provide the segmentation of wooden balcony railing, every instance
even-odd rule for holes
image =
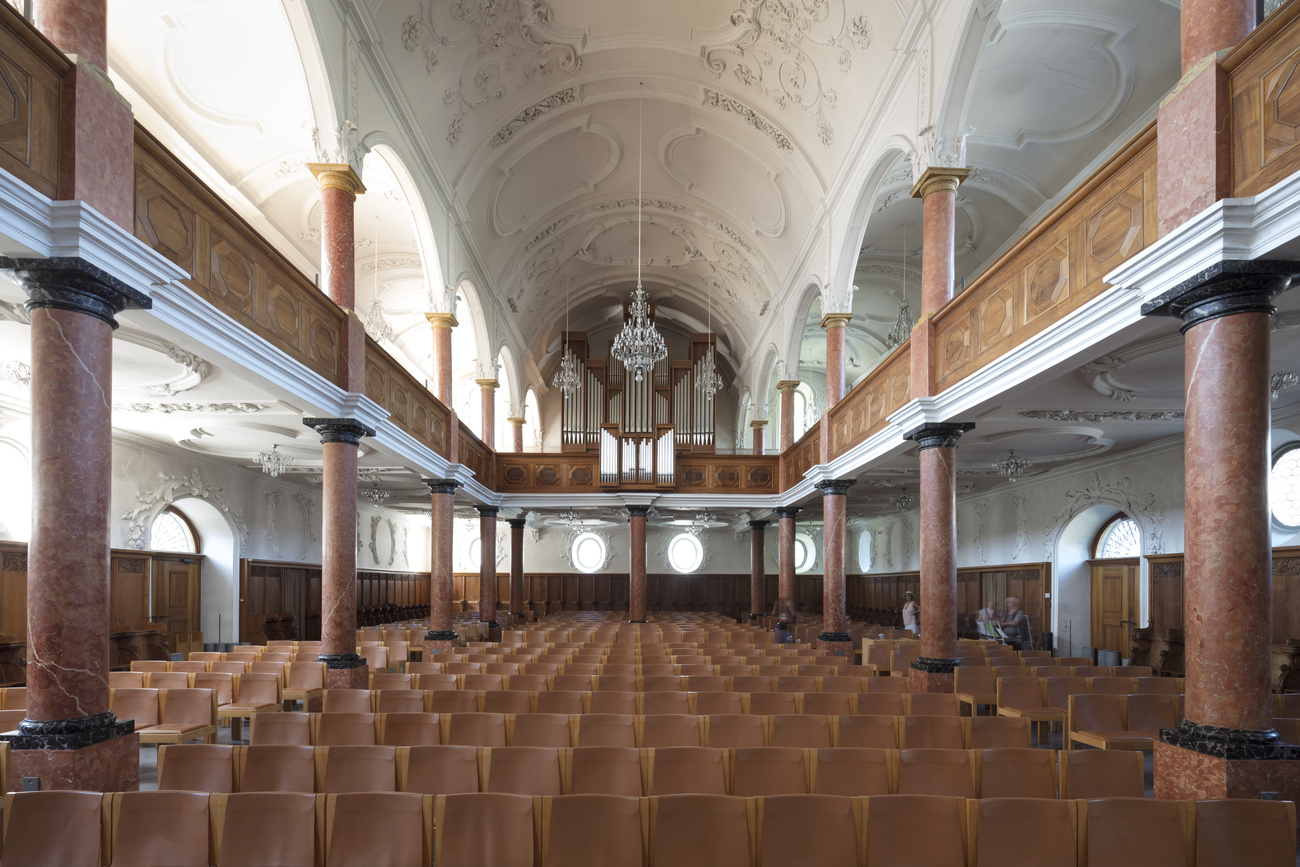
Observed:
[[[1276,11],[1223,59],[1222,67],[1228,74],[1231,99],[1232,195],[1236,197],[1254,196],[1300,170],[1300,109],[1294,96],[1300,64],[1300,3],[1291,2]]]
[[[831,428],[829,459],[840,456],[886,426],[888,416],[911,400],[910,373],[910,341],[899,346],[829,412]]]
[[[366,338],[365,383],[366,396],[388,410],[394,423],[441,456],[448,456],[448,427],[450,420],[450,411],[438,400],[412,375],[374,341]]]

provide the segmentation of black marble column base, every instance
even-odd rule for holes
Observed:
[[[1184,719],[1173,729],[1164,729],[1159,732],[1161,742],[1215,757],[1231,760],[1300,760],[1300,746],[1282,743],[1274,730],[1261,731],[1233,729],[1197,723]]]
[[[318,655],[318,661],[325,662],[328,670],[343,670],[359,668],[367,664],[365,659],[355,652],[342,654],[322,654]]]
[[[437,631],[431,630],[426,635],[424,640],[429,641],[457,641],[461,638],[457,633],[451,630],[443,631]]]
[[[942,674],[953,673],[960,663],[958,659],[938,658],[919,657],[911,664],[911,668],[925,673]]]
[[[821,632],[818,636],[818,641],[829,642],[851,642],[852,638],[847,632]]]
[[[9,742],[13,750],[73,750],[85,748],[115,738],[132,734],[134,730],[134,723],[130,720],[118,720],[113,712],[109,711],[92,716],[60,720],[38,720],[24,719],[18,726],[17,734],[0,734],[0,741]]]

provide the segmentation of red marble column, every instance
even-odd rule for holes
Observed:
[[[793,641],[793,636],[790,631],[796,618],[794,545],[796,532],[795,519],[801,508],[797,507],[780,507],[774,510],[778,518],[778,564],[777,637],[778,643]]]
[[[140,292],[79,259],[22,260],[0,259],[0,270],[24,287],[31,316],[32,527],[27,560],[27,716],[6,739],[12,745],[10,779],[4,782],[20,790],[22,777],[38,777],[42,789],[71,788],[112,791],[138,788],[138,736],[109,710],[109,533],[112,466],[112,337],[116,314],[127,308],[149,308],[150,300]]]
[[[779,447],[782,454],[794,444],[793,432],[794,428],[794,392],[800,384],[800,380],[786,380],[777,382],[777,387],[780,394],[780,418]]]
[[[363,436],[374,436],[374,430],[353,419],[306,418],[303,423],[321,434],[323,455],[322,477],[322,545],[321,660],[327,664],[327,687],[337,689],[348,688],[365,689],[368,683],[368,668],[365,660],[356,653],[357,607],[356,563],[357,487],[358,447]]]
[[[913,692],[953,692],[955,657],[957,643],[956,491],[956,447],[960,436],[974,427],[971,423],[926,424],[905,436],[917,443],[920,468],[920,569],[921,655],[909,673]]]
[[[495,450],[495,406],[496,390],[499,384],[496,379],[479,379],[475,382],[480,388],[482,420],[482,433],[481,438],[484,444]]]
[[[524,532],[526,525],[526,518],[515,518],[508,521],[511,531],[511,552],[509,598],[510,614],[521,623],[526,621],[524,594]]]
[[[453,404],[452,387],[452,329],[458,325],[456,317],[450,313],[435,312],[425,314],[431,326],[433,346],[434,395],[445,405],[449,407]]]
[[[765,453],[764,444],[764,437],[767,420],[763,419],[761,420],[754,420],[750,422],[752,433],[752,453],[757,456],[761,456]]]
[[[38,0],[33,11],[33,20],[36,27],[64,52],[74,54],[102,70],[107,72],[107,0]]]
[[[844,349],[846,326],[852,317],[852,313],[827,313],[822,317],[821,326],[826,330],[826,406],[828,410],[842,400],[846,392]]]
[[[1224,261],[1143,306],[1143,314],[1179,316],[1185,335],[1185,499],[1184,622],[1188,650],[1184,718],[1176,729],[1164,731],[1155,751],[1155,795],[1164,798],[1257,797],[1262,790],[1279,791],[1284,799],[1300,795],[1300,747],[1279,747],[1272,725],[1271,690],[1272,596],[1270,520],[1268,502],[1270,403],[1270,323],[1273,298],[1290,286],[1294,262]]]
[[[365,191],[357,173],[346,163],[312,163],[307,165],[317,179],[321,197],[322,221],[322,254],[321,258],[322,286],[331,301],[343,310],[346,316],[342,350],[344,389],[353,392],[363,392],[365,388],[365,352],[366,336],[364,326],[355,311],[355,241],[354,216],[356,197]]]
[[[512,441],[512,452],[521,454],[524,450],[524,432],[525,418],[519,417],[511,417],[506,420],[511,425]]]
[[[1247,36],[1256,24],[1256,0],[1183,0],[1181,7],[1181,53],[1182,71],[1186,73],[1206,57],[1220,50],[1231,48]]]
[[[649,506],[632,505],[628,506],[630,530],[629,611],[629,623],[646,623],[646,531]]]
[[[847,514],[846,501],[847,490],[854,482],[850,480],[828,480],[820,482],[815,486],[823,493],[823,628],[818,637],[818,646],[830,655],[853,657],[852,637],[847,633],[845,569],[846,525]]]
[[[955,252],[956,190],[971,170],[966,168],[929,167],[913,187],[911,195],[923,199],[922,298],[921,316],[911,334],[911,380],[913,397],[931,396],[935,394],[935,337],[932,316],[950,300],[955,271]]]
[[[423,659],[427,661],[460,647],[460,638],[453,628],[452,603],[454,523],[454,495],[460,483],[449,479],[424,479],[431,491],[431,570],[430,593],[430,628],[423,642]]]
[[[480,516],[480,573],[479,620],[486,625],[488,632],[488,640],[500,640],[500,625],[497,620],[498,592],[496,545],[497,519],[499,508],[492,506],[475,506]]]
[[[765,569],[764,553],[765,529],[768,522],[754,520],[749,522],[751,534],[751,541],[750,610],[748,620],[755,621],[765,613],[764,595]]]

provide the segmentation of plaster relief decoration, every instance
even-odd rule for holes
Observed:
[[[515,132],[549,112],[561,106],[574,103],[577,99],[575,89],[571,87],[552,94],[537,102],[525,109],[498,131],[489,142],[489,147],[495,148],[507,143],[513,136]]]
[[[1113,356],[1105,355],[1092,362],[1079,368],[1080,374],[1094,390],[1112,400],[1126,402],[1131,401],[1137,396],[1134,391],[1114,383],[1111,375],[1126,366],[1125,362]]]
[[[844,0],[743,0],[730,16],[730,27],[703,47],[700,55],[708,71],[720,80],[729,69],[738,82],[772,99],[781,110],[792,105],[813,116],[821,143],[831,145],[835,131],[825,112],[835,107],[839,95],[825,83],[813,54],[833,57],[842,75],[851,72],[855,51],[865,51],[872,42],[872,25],[865,14],[849,15]]]
[[[187,477],[173,476],[163,473],[159,473],[159,485],[150,491],[138,489],[134,498],[142,505],[124,513],[121,518],[126,522],[125,546],[135,550],[145,550],[147,530],[155,516],[176,500],[190,497],[204,500],[212,505],[227,518],[235,530],[240,556],[247,556],[247,528],[244,521],[242,508],[232,506],[227,502],[225,488],[207,484],[202,479],[196,468]]]
[[[895,523],[892,521],[885,525],[883,531],[885,542],[885,558],[886,568],[890,570],[895,569],[893,553],[893,534]]]
[[[1011,497],[1011,502],[1014,508],[1016,527],[1016,537],[1011,559],[1014,561],[1018,559],[1028,542],[1029,536],[1027,529],[1026,504],[1026,497],[1022,494],[1018,494]]]
[[[1104,422],[1182,422],[1186,415],[1183,410],[1138,411],[1029,410],[1019,413],[1023,418],[1052,421],[1097,423]]]
[[[777,126],[754,110],[743,103],[709,88],[704,88],[704,96],[703,105],[736,115],[744,122],[761,133],[773,142],[779,150],[792,151],[793,147],[789,139]]]
[[[31,367],[27,364],[22,362],[0,363],[0,380],[24,387],[30,387],[31,381]]]
[[[249,414],[261,412],[272,408],[271,404],[240,402],[213,403],[172,402],[148,403],[135,402],[131,403],[115,403],[112,407],[113,411],[121,411],[139,413],[160,413],[164,414],[183,413],[237,414]]]
[[[409,567],[410,563],[409,554],[409,527],[403,526],[402,531],[402,544],[401,549],[403,562]]]
[[[299,493],[295,493],[294,498],[299,510],[304,529],[304,538],[302,547],[296,558],[299,561],[305,561],[313,545],[317,540],[313,525],[313,517],[315,513],[316,504],[314,499]]]
[[[509,90],[560,71],[574,74],[581,69],[581,32],[565,32],[552,24],[553,12],[549,5],[533,0],[430,0],[420,3],[417,12],[405,17],[400,41],[407,52],[421,54],[427,73],[433,74],[443,62],[460,65],[451,86],[444,88],[442,102],[451,111],[445,140],[454,148],[463,134],[465,116],[486,103],[504,98]]]
[[[1131,490],[1132,480],[1126,476],[1113,483],[1104,482],[1099,472],[1093,472],[1090,482],[1080,489],[1068,491],[1065,495],[1066,504],[1048,519],[1042,535],[1043,561],[1050,561],[1053,556],[1055,544],[1061,532],[1071,519],[1085,509],[1094,505],[1107,505],[1120,509],[1137,522],[1146,541],[1146,554],[1165,554],[1163,538],[1164,511],[1156,508],[1154,492],[1139,500]]]
[[[283,559],[276,524],[277,513],[282,497],[282,491],[277,489],[264,492],[267,514],[265,535],[276,559]]]
[[[570,571],[575,572],[584,571],[577,567],[572,558],[573,545],[579,535],[591,534],[599,538],[603,544],[605,559],[594,572],[602,572],[607,569],[614,556],[613,547],[609,533],[584,527],[579,527],[571,530],[566,533],[560,556]],[[664,552],[659,552],[662,559]]]
[[[977,528],[974,541],[974,545],[981,562],[987,564],[989,560],[985,544],[986,520],[989,507],[989,502],[985,500],[976,503],[974,507],[977,518]]]
[[[159,384],[142,386],[142,390],[146,395],[157,398],[170,397],[195,388],[208,378],[212,371],[210,363],[199,357],[169,343],[162,343],[161,348],[170,359],[182,367],[183,372],[169,381]],[[153,342],[135,341],[154,348]]]
[[[911,164],[913,176],[920,177],[928,167],[966,168],[966,140],[975,131],[973,127],[966,127],[960,132],[951,136],[940,134],[934,126],[926,126],[919,132],[917,148],[906,155]]]
[[[382,563],[378,549],[378,529],[380,524],[383,519],[381,515],[372,515],[370,518],[370,536],[369,549],[373,563],[379,565]]]
[[[388,528],[390,545],[386,565],[390,567],[394,564],[397,552],[397,524],[390,518],[385,518],[385,522]]]
[[[912,561],[913,547],[914,528],[910,518],[903,517],[901,521],[903,533],[903,553],[900,568],[904,569],[908,569]]]

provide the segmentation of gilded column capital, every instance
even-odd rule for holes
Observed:
[[[853,317],[852,312],[844,313],[833,312],[824,314],[820,322],[820,326],[827,329],[835,327],[845,327]]]
[[[783,380],[777,382],[776,386],[779,391],[795,391],[801,383],[801,380]]]
[[[475,379],[476,384],[483,390],[494,390],[499,387],[499,382],[494,378]]]
[[[525,425],[526,419],[522,417],[509,417],[505,420],[512,426],[521,427]]]
[[[453,313],[445,312],[427,312],[425,316],[433,328],[453,328],[458,326],[458,321],[456,317]]]
[[[766,427],[768,423],[768,419],[756,419],[750,421],[750,427],[754,429],[762,429]]]
[[[339,189],[355,197],[366,192],[360,177],[350,164],[344,163],[308,163],[307,167],[317,179],[319,188],[323,190],[329,188]]]
[[[911,197],[923,199],[934,192],[950,191],[955,192],[961,183],[969,176],[971,169],[939,166],[929,166],[915,183],[910,193]]]

